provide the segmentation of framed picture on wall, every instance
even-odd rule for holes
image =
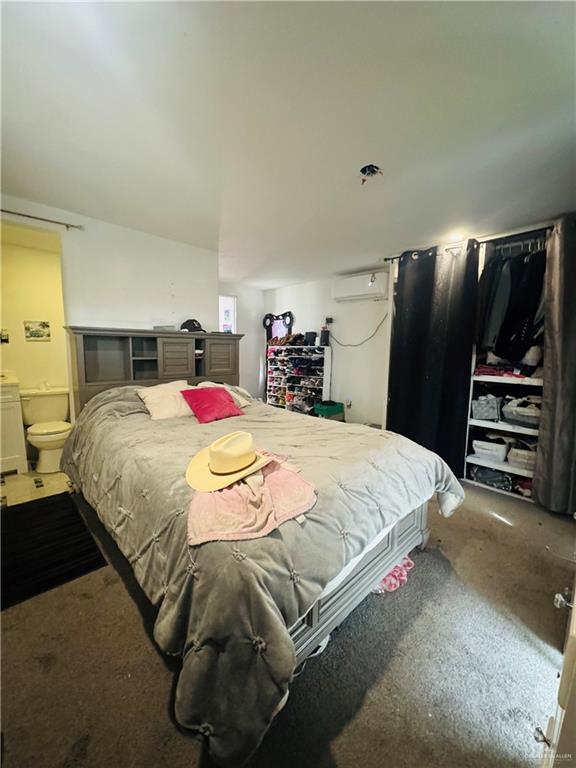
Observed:
[[[49,321],[24,321],[25,337],[26,341],[50,341],[51,339],[50,325]]]

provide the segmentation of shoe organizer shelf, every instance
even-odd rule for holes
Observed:
[[[330,399],[331,359],[331,348],[319,346],[271,346],[267,346],[267,375],[266,400],[271,405],[306,414],[313,414],[314,404]]]

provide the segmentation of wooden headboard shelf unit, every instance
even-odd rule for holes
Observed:
[[[214,380],[235,385],[239,384],[239,344],[242,334],[215,333],[189,333],[178,331],[154,331],[139,329],[96,328],[68,326],[74,402],[76,414],[97,393],[116,386],[131,385],[147,386],[182,378],[193,384],[205,380]]]

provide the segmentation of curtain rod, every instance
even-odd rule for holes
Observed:
[[[76,229],[80,231],[85,230],[83,225],[74,224],[37,216],[3,209],[0,209],[2,213],[17,216],[23,217],[35,220],[58,225],[65,227],[67,231],[71,229]]]

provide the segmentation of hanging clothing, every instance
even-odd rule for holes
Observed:
[[[472,352],[475,329],[478,263],[478,243],[472,239],[456,246],[436,247],[424,251],[406,252],[400,257],[389,380],[388,428],[408,437],[440,455],[459,478],[463,477]]]
[[[493,257],[486,265],[480,278],[478,290],[478,314],[476,342],[478,352],[484,352],[493,350],[509,306],[511,290],[511,275],[509,258]]]
[[[525,252],[512,256],[487,254],[487,260],[479,281],[476,344],[478,353],[494,353],[497,358],[518,363],[542,335],[544,320],[543,286],[546,263],[545,250],[532,252]]]
[[[545,306],[544,343],[545,347],[541,415],[539,430],[539,443],[533,481],[534,498],[549,510],[572,515],[576,514],[576,312],[574,304],[576,295],[576,215],[572,214],[561,218],[554,226],[547,240],[547,266],[545,280]]]
[[[511,287],[508,307],[493,350],[497,356],[513,362],[520,361],[533,342],[535,331],[534,323],[539,306],[546,267],[546,253],[543,249],[539,251],[522,253],[509,259]]]
[[[535,314],[533,322],[533,335],[532,344],[542,344],[543,342],[545,317],[546,295],[545,280],[543,280],[540,298]]]

